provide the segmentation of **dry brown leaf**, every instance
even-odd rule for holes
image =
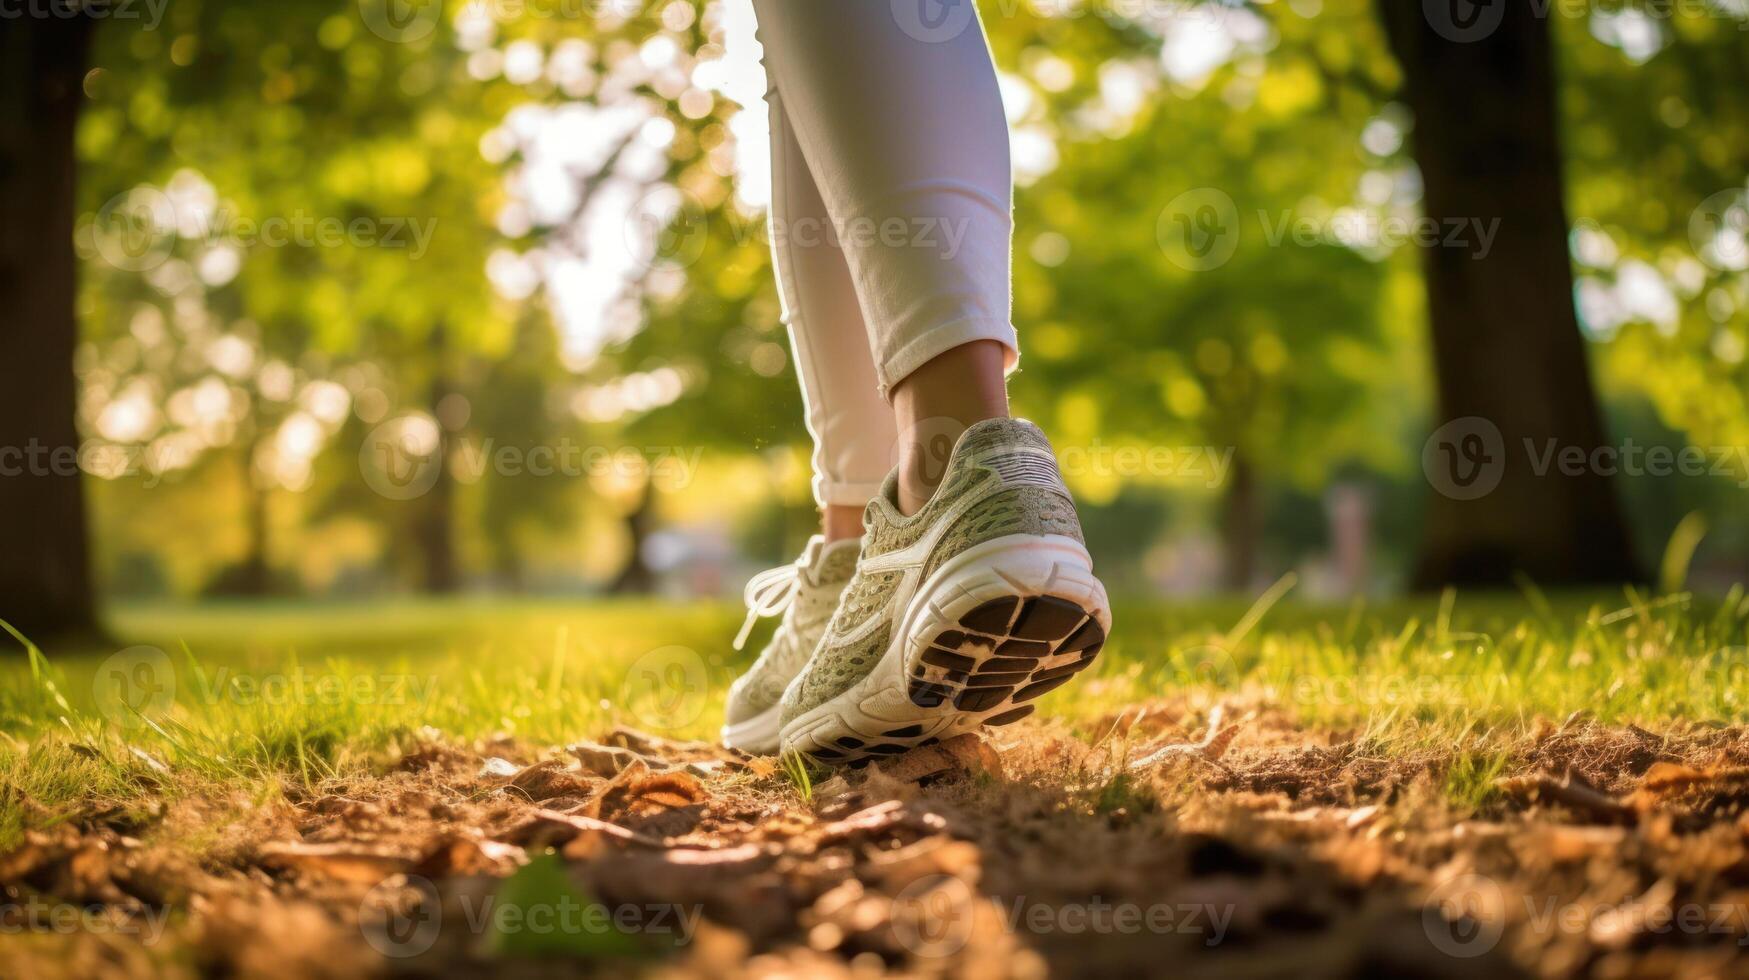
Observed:
[[[947,772],[987,772],[1000,777],[1004,771],[1001,757],[994,747],[979,733],[968,732],[937,744],[921,746],[883,762],[870,764],[868,778],[878,781],[882,775],[898,783],[914,783],[925,778]],[[901,793],[877,793],[877,795],[909,795]]]
[[[1594,788],[1572,773],[1556,776],[1547,772],[1528,776],[1503,777],[1494,781],[1494,786],[1507,796],[1522,804],[1531,804],[1547,801],[1561,804],[1590,815],[1610,821],[1631,822],[1637,817],[1636,811],[1621,800]]]
[[[594,792],[595,785],[589,778],[567,768],[559,760],[547,760],[529,766],[516,773],[509,783],[511,788],[524,794],[531,800],[542,801],[562,797],[586,798]]]
[[[604,840],[657,848],[664,846],[661,840],[592,816],[562,812],[548,809],[534,809],[530,815],[530,819],[504,835],[510,841],[525,847],[531,847],[538,843],[559,844],[571,842],[580,836],[589,836],[590,842],[579,846],[579,852],[593,852]]]
[[[526,863],[528,859],[524,848],[511,844],[482,838],[476,835],[454,834],[438,840],[415,865],[411,873],[432,879],[454,876],[481,875],[503,875]]]
[[[1244,725],[1244,719],[1229,725],[1223,725],[1225,707],[1218,705],[1210,712],[1208,728],[1203,739],[1196,743],[1176,744],[1164,746],[1142,759],[1131,763],[1129,768],[1133,770],[1151,767],[1171,760],[1184,758],[1199,759],[1218,764]]]
[[[1535,834],[1535,851],[1558,863],[1579,861],[1616,852],[1626,839],[1626,831],[1618,826],[1586,826],[1553,825],[1540,827]]]
[[[644,758],[631,749],[592,742],[580,742],[567,747],[567,751],[578,759],[585,770],[604,778],[613,778],[634,762]]]
[[[367,847],[353,843],[309,843],[295,842],[273,842],[262,845],[257,851],[257,861],[265,867],[298,871],[330,879],[374,885],[390,875],[407,870],[413,863],[405,854],[385,849]]]

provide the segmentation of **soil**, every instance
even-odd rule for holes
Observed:
[[[620,728],[577,746],[421,741],[384,760],[372,775],[248,798],[211,799],[177,792],[147,812],[101,805],[37,831],[1,860],[0,974],[21,977],[460,977],[864,975],[1015,976],[1749,976],[1749,729],[1707,727],[1659,732],[1596,725],[1584,716],[1539,724],[1511,741],[1394,752],[1346,732],[1307,730],[1267,705],[1235,703],[1212,711],[1164,700],[1086,725],[1091,737],[1033,720],[801,782],[778,762]],[[1477,806],[1457,807],[1446,789],[1456,759],[1500,752],[1506,761]]]

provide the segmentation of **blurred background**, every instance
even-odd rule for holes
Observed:
[[[4,23],[0,372],[0,520],[9,549],[0,614],[26,628],[75,628],[111,602],[279,597],[362,599],[411,593],[726,596],[757,568],[790,559],[812,528],[807,434],[769,262],[766,86],[748,0],[280,0],[267,4],[142,0],[57,8]],[[1678,561],[1696,586],[1722,586],[1749,572],[1749,370],[1744,364],[1749,316],[1749,1],[1518,5],[1344,0],[1202,3],[997,0],[979,4],[1001,73],[1017,178],[1014,313],[1025,351],[1013,403],[1053,435],[1105,580],[1120,593],[1174,596],[1251,590],[1293,570],[1309,595],[1336,598],[1456,584],[1520,589],[1656,578]],[[1500,469],[1479,496],[1445,457]]]

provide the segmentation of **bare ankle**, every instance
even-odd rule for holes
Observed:
[[[822,536],[827,544],[848,539],[860,538],[863,533],[862,520],[863,508],[849,505],[831,504],[822,508]]]
[[[965,429],[983,420],[1009,416],[1005,380],[1007,349],[996,341],[976,341],[942,352],[893,387],[893,405],[899,436],[898,454],[898,505],[902,514],[911,515],[925,505],[941,482],[954,446]]]

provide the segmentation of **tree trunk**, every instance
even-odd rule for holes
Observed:
[[[459,586],[453,520],[455,501],[455,482],[448,459],[447,435],[439,441],[435,479],[429,490],[413,504],[418,509],[413,519],[413,535],[422,555],[421,584],[424,591],[436,594],[454,593]],[[447,333],[442,324],[433,329],[429,343],[434,353],[435,370],[428,394],[428,410],[442,431],[442,402],[454,389],[449,376]]]
[[[76,386],[72,363],[77,334],[74,310],[76,266],[73,245],[75,168],[74,131],[80,105],[92,19],[79,16],[0,20],[0,308],[5,311],[0,333],[0,537],[0,615],[31,637],[96,630],[85,505],[77,459]]]
[[[1249,589],[1256,576],[1258,551],[1261,537],[1261,512],[1256,475],[1247,457],[1235,452],[1231,471],[1222,500],[1220,528],[1223,548],[1223,587],[1230,591],[1243,592]]]
[[[1467,6],[1476,21],[1457,25],[1439,16],[1442,8],[1405,0],[1378,0],[1387,35],[1404,72],[1404,96],[1416,119],[1411,142],[1425,185],[1425,211],[1441,228],[1441,244],[1423,248],[1437,383],[1439,430],[1423,458],[1431,493],[1413,583],[1418,588],[1462,585],[1505,586],[1520,571],[1543,584],[1572,585],[1641,579],[1612,483],[1588,466],[1569,473],[1546,463],[1548,448],[1588,454],[1607,441],[1574,308],[1549,24],[1531,5],[1509,0],[1488,0]],[[1445,245],[1445,234],[1459,221],[1468,245]],[[1497,231],[1485,250],[1481,233],[1491,224]]]
[[[653,480],[647,478],[636,503],[624,519],[629,539],[629,552],[625,563],[610,587],[611,592],[617,594],[647,594],[655,589],[655,574],[648,564],[645,553],[645,544],[654,526],[655,518],[656,491]]]
[[[270,584],[271,575],[269,561],[270,536],[269,489],[256,483],[253,464],[257,439],[251,441],[242,458],[242,489],[244,493],[248,535],[247,550],[239,569],[237,594],[255,597],[265,596],[271,591]]]

